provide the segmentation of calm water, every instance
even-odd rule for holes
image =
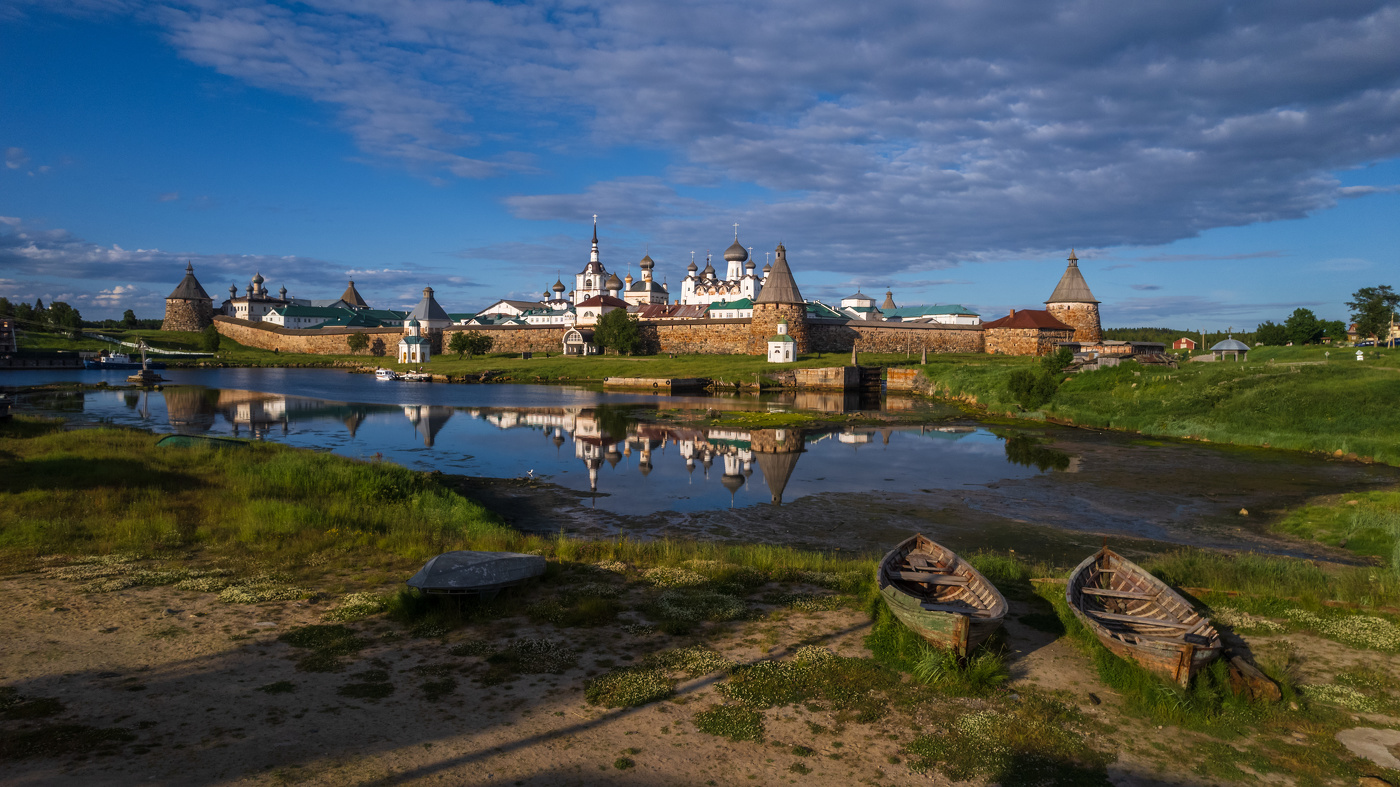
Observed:
[[[164,391],[94,390],[34,394],[23,398],[20,409],[63,415],[71,420],[137,426],[163,432],[251,437],[330,451],[357,458],[380,457],[416,469],[501,478],[534,477],[583,493],[597,492],[595,507],[634,516],[663,510],[692,511],[788,501],[822,492],[864,492],[884,488],[950,488],[1025,477],[1045,471],[1009,460],[1004,441],[981,427],[955,423],[911,428],[789,429],[711,429],[654,423],[655,408],[838,411],[862,406],[876,410],[891,403],[829,394],[751,397],[666,396],[610,393],[574,387],[514,385],[453,385],[388,382],[334,370],[171,370]],[[88,383],[102,372],[73,376]],[[895,406],[916,407],[914,400],[896,401]],[[322,396],[293,395],[290,391],[314,391]]]
[[[107,422],[169,432],[250,437],[334,452],[355,458],[380,457],[416,469],[484,477],[542,479],[570,491],[566,496],[498,483],[476,490],[508,520],[526,529],[588,533],[680,534],[867,550],[880,550],[911,532],[922,531],[959,549],[987,546],[1077,554],[1105,532],[1164,542],[1295,552],[1302,547],[1269,535],[1268,521],[1311,497],[1396,484],[1400,470],[1285,452],[1139,439],[1132,435],[1033,425],[989,427],[933,403],[914,399],[790,393],[774,396],[660,396],[561,386],[420,384],[378,381],[368,375],[313,369],[176,370],[163,373],[172,382],[161,391],[95,390],[28,393],[17,403],[20,411],[59,414],[74,422]],[[668,415],[668,411],[720,410],[907,411],[924,416],[922,427],[807,429],[700,428]],[[124,383],[124,374],[76,371],[0,372],[0,387],[16,387],[62,381]]]

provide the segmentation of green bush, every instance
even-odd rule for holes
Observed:
[[[1008,376],[1007,389],[1013,400],[1025,410],[1035,410],[1040,408],[1051,400],[1059,387],[1053,376],[1045,370],[1017,369]]]

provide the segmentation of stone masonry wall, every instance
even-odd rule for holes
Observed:
[[[985,351],[990,354],[1021,355],[1046,355],[1054,351],[1057,343],[1071,341],[1074,333],[1070,330],[1025,328],[991,328],[985,330]]]
[[[1099,342],[1102,338],[1102,331],[1098,303],[1055,303],[1047,304],[1047,310],[1057,319],[1075,329],[1073,342]]]
[[[567,329],[560,326],[453,326],[444,330],[442,336],[442,346],[446,348],[450,346],[452,335],[459,333],[478,332],[493,339],[492,353],[519,353],[523,352],[563,354],[563,338]],[[443,353],[450,354],[445,348]]]
[[[207,300],[167,299],[165,317],[160,330],[167,331],[179,331],[200,332],[213,322],[212,302]]]
[[[642,334],[654,350],[665,353],[686,354],[752,354],[751,343],[751,321],[747,319],[725,319],[721,320],[671,321],[645,322],[641,324]]]
[[[847,352],[857,345],[860,352],[906,352],[918,353],[925,349],[933,353],[976,353],[984,351],[983,329],[979,326],[928,324],[879,323],[863,324],[859,321],[843,322],[813,322],[808,325],[812,352]]]
[[[811,352],[811,339],[806,318],[806,307],[802,304],[776,303],[755,304],[748,340],[744,348],[732,352],[756,355],[767,355],[767,339],[776,334],[778,322],[785,320],[788,324],[787,332],[795,342],[795,352],[799,354]]]
[[[282,352],[317,354],[351,354],[346,343],[347,337],[355,332],[369,335],[370,347],[364,354],[368,356],[396,356],[402,328],[362,329],[335,328],[321,329],[288,329],[261,322],[252,322],[221,315],[214,318],[213,323],[221,335],[226,336],[243,345]]]

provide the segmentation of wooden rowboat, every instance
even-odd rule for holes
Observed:
[[[882,559],[876,570],[877,585],[887,605],[896,618],[932,645],[964,656],[988,638],[1001,624],[1008,610],[1006,599],[983,575],[953,552],[920,534],[916,534],[900,543]]]
[[[1222,655],[1223,642],[1208,618],[1201,615],[1181,596],[1148,572],[1105,546],[1078,566],[1067,581],[1066,599],[1071,610],[1098,638],[1103,645],[1120,657],[1134,661],[1151,671],[1165,675],[1183,687],[1188,686],[1193,675]]]

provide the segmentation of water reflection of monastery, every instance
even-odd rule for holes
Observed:
[[[352,438],[367,419],[405,418],[425,447],[434,447],[440,432],[452,417],[460,413],[502,429],[536,431],[553,443],[560,454],[571,441],[573,455],[587,471],[591,491],[599,492],[600,470],[605,462],[614,469],[627,458],[636,457],[628,462],[644,479],[663,461],[683,462],[692,484],[717,482],[734,496],[749,484],[757,466],[772,503],[779,506],[801,454],[813,443],[831,439],[855,447],[887,445],[894,428],[764,429],[707,428],[642,422],[628,415],[626,410],[601,406],[519,409],[461,409],[438,405],[387,405],[355,404],[253,392],[176,386],[164,391],[170,425],[183,434],[210,431],[221,416],[236,435],[261,438],[274,432],[286,434],[296,421],[331,420],[342,422]],[[929,437],[958,439],[975,431],[971,426],[923,426],[918,431]]]

